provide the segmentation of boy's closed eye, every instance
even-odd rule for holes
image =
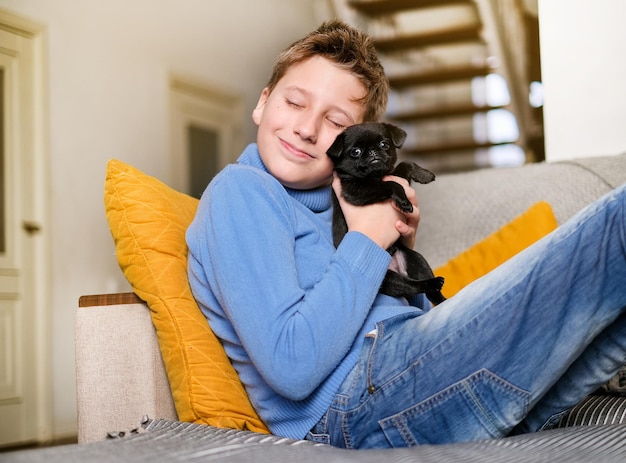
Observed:
[[[327,117],[327,120],[338,130],[344,130],[347,126],[347,125],[343,123],[338,121],[336,118],[332,117]],[[295,101],[294,100],[289,98],[285,98],[285,102],[287,105],[296,109],[303,109],[305,106],[299,102]]]
[[[289,106],[296,108],[301,108],[305,107],[303,105],[289,99],[285,99],[286,104]]]
[[[328,118],[329,122],[337,129],[340,130],[344,130],[346,127],[346,125],[340,123],[335,121],[330,118]]]

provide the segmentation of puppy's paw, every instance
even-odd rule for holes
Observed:
[[[435,180],[435,175],[429,171],[421,171],[411,179],[421,184],[426,184],[430,183]]]
[[[436,276],[426,280],[422,280],[424,288],[424,292],[434,292],[439,291],[442,289],[444,282],[444,278],[440,276]]]
[[[407,199],[400,198],[396,198],[395,200],[396,204],[401,211],[404,212],[409,213],[413,212],[413,206],[411,202]]]

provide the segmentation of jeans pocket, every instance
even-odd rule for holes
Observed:
[[[314,434],[313,432],[309,431],[305,437],[305,440],[311,441],[312,442],[325,444],[329,444],[331,443],[330,436],[329,434]]]
[[[426,444],[440,444],[503,437],[527,414],[530,398],[530,394],[506,381],[488,370],[480,370],[446,389],[403,411],[380,421],[379,424],[392,447],[402,447]]]
[[[329,411],[326,411],[320,419],[307,434],[304,439],[306,440],[318,443],[329,444],[331,443],[331,439],[328,430],[328,421]]]

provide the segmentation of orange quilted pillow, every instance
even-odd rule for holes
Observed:
[[[434,274],[446,278],[442,292],[447,297],[451,297],[468,284],[494,269],[501,264],[555,229],[558,225],[551,207],[547,202],[542,201],[535,204],[522,214],[470,248],[452,259],[442,266],[434,270]]]
[[[215,337],[192,295],[187,276],[187,251],[185,233],[196,212],[198,200],[174,190],[163,183],[120,161],[110,160],[107,166],[105,186],[105,207],[107,219],[115,242],[118,263],[136,294],[148,304],[156,330],[162,355],[179,419],[183,421],[268,433],[268,429],[255,412],[244,389],[219,340]]]

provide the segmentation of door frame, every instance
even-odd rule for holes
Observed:
[[[229,163],[234,163],[243,149],[243,104],[242,99],[237,93],[186,77],[180,75],[172,74],[169,80],[170,144],[170,173],[171,177],[170,186],[181,192],[189,193],[189,180],[188,176],[189,164],[189,142],[186,129],[191,125],[216,132],[218,136],[218,146],[217,159],[218,171]]]
[[[24,71],[28,78],[20,81],[20,86],[28,85],[28,97],[23,90],[9,96],[19,98],[13,103],[22,108],[18,120],[5,126],[7,138],[14,139],[13,147],[18,147],[11,161],[16,164],[12,170],[18,174],[18,181],[13,183],[15,189],[7,195],[17,195],[19,210],[15,220],[22,221],[14,228],[19,231],[19,251],[23,256],[24,290],[30,293],[28,304],[29,336],[33,343],[32,367],[35,380],[33,403],[28,405],[29,412],[35,415],[33,429],[27,430],[28,439],[43,443],[54,438],[52,406],[51,302],[51,263],[50,256],[51,224],[49,195],[48,128],[47,52],[48,46],[46,28],[40,23],[0,8],[0,29],[26,39],[24,44],[33,60]]]

